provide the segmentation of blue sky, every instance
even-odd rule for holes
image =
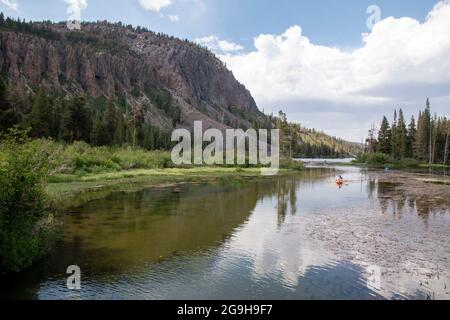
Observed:
[[[80,7],[81,20],[93,21],[98,20],[121,21],[128,24],[145,26],[153,30],[198,42],[214,50],[233,72],[238,80],[245,84],[255,98],[260,109],[276,113],[280,108],[287,112],[289,119],[353,141],[362,142],[372,124],[378,125],[383,114],[393,114],[394,108],[403,108],[407,117],[417,113],[427,97],[431,98],[433,110],[439,114],[450,116],[450,0],[317,0],[313,1],[287,0],[41,0],[0,0],[0,7],[7,15],[34,20],[64,21],[68,19],[68,2]],[[379,6],[381,18],[371,31],[367,26],[367,8],[371,5]]]
[[[379,5],[383,17],[391,16],[398,17],[409,16],[422,21],[433,6],[433,1],[425,0],[345,0],[341,1],[331,0],[206,0],[173,0],[169,6],[162,8],[159,12],[143,9],[138,0],[87,0],[88,6],[80,13],[83,20],[93,21],[98,20],[121,21],[135,25],[145,26],[156,31],[160,31],[183,38],[194,39],[214,34],[220,38],[241,44],[247,51],[253,47],[253,38],[263,33],[280,34],[292,25],[300,25],[306,35],[316,43],[331,46],[337,46],[342,48],[360,46],[362,33],[367,31],[366,22],[367,18],[366,9],[372,4]],[[19,16],[28,20],[45,20],[62,21],[67,19],[67,4],[62,0],[15,0],[19,5],[19,11],[8,10],[6,5],[0,2],[1,9],[15,18]],[[180,19],[176,22],[170,21],[169,15],[176,15]]]

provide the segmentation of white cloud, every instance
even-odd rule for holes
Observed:
[[[235,52],[243,50],[244,48],[240,45],[230,41],[225,40],[221,40],[216,36],[212,35],[206,37],[194,39],[194,42],[207,47],[211,50],[217,53],[224,53]]]
[[[19,5],[17,1],[15,0],[0,0],[0,2],[6,6],[9,10],[18,11],[19,11]]]
[[[159,12],[162,8],[170,6],[172,4],[172,0],[139,0],[140,5],[146,10],[151,11]]]
[[[177,15],[169,15],[168,17],[170,21],[174,22],[178,22],[179,20],[179,16]]]
[[[68,4],[67,13],[71,15],[69,19],[78,21],[81,20],[81,11],[86,8],[87,8],[87,0],[64,0],[64,2]]]
[[[360,140],[355,135],[370,118],[381,116],[381,111],[373,109],[377,107],[393,108],[411,105],[411,113],[421,107],[426,96],[431,96],[438,100],[450,96],[450,1],[446,0],[438,3],[428,15],[424,23],[411,18],[398,19],[390,17],[377,23],[370,34],[363,35],[363,46],[350,52],[331,47],[317,45],[313,43],[304,35],[300,26],[293,26],[281,35],[261,35],[255,38],[254,44],[256,48],[252,53],[228,54],[221,56],[238,79],[248,87],[262,108],[288,107],[290,112],[301,117],[308,113],[320,112],[332,114],[346,113],[353,118],[360,113],[359,123],[339,127],[333,123],[334,132],[355,140]],[[446,109],[442,106],[442,113],[448,113],[448,104]],[[354,130],[350,135],[344,130]],[[323,118],[316,123],[325,123]]]

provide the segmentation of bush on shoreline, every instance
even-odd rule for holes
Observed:
[[[370,154],[362,154],[358,156],[356,160],[353,161],[354,164],[361,164],[378,167],[386,167],[411,168],[423,166],[420,162],[414,159],[407,158],[402,160],[395,159],[388,155],[381,153],[374,153]]]
[[[39,154],[45,155],[48,163],[48,172],[51,177],[51,181],[58,181],[59,177],[63,177],[62,181],[67,181],[67,176],[76,176],[80,177],[90,174],[98,174],[116,172],[140,169],[157,169],[172,168],[176,167],[185,168],[196,167],[194,166],[176,166],[172,163],[170,151],[150,151],[137,147],[95,147],[83,142],[75,142],[71,144],[63,144],[47,139],[38,139],[29,141],[25,144]],[[284,169],[297,170],[303,169],[303,165],[301,162],[285,158],[280,158],[280,168]],[[256,167],[247,164],[242,166],[233,166],[225,165],[222,167],[241,167],[245,168]]]
[[[300,161],[295,160],[287,158],[284,158],[280,159],[280,168],[282,169],[286,169],[290,170],[299,171],[304,169],[304,164]]]
[[[52,175],[75,175],[80,176],[93,173],[96,174],[100,173],[115,172],[126,170],[141,169],[160,169],[169,167],[171,163],[170,153],[163,151],[148,151],[140,148],[130,147],[94,147],[84,142],[76,142],[68,145],[55,142],[51,140],[43,139],[30,141],[29,145],[34,145],[40,152],[49,153],[49,173]]]
[[[45,183],[47,171],[48,154],[38,152],[34,145],[30,144],[26,137],[26,133],[11,128],[8,134],[0,140],[0,263],[0,270],[17,272],[31,266],[34,261],[44,254],[55,232],[53,226],[53,217],[47,205],[45,190]]]

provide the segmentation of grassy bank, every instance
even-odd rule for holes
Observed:
[[[414,159],[405,159],[401,160],[392,158],[391,156],[380,153],[375,153],[371,154],[364,154],[360,155],[357,159],[352,162],[353,165],[364,166],[374,168],[407,169],[443,169],[450,168],[450,165],[422,163]]]
[[[92,199],[104,197],[114,191],[135,191],[150,187],[160,187],[192,182],[227,181],[231,184],[244,183],[250,179],[261,178],[261,167],[176,167],[172,164],[169,151],[148,151],[144,149],[132,147],[94,147],[82,142],[76,142],[72,144],[64,144],[46,139],[30,140],[24,131],[14,130],[0,138],[0,271],[20,271],[30,266],[46,252],[53,242],[52,237],[57,234],[58,225],[53,215],[62,209],[80,205]],[[285,159],[280,162],[285,169],[280,169],[280,174],[290,174],[303,168],[302,163]]]
[[[21,145],[21,149],[26,151],[36,156],[35,163],[46,163],[46,172],[45,177],[47,194],[51,202],[61,204],[70,204],[69,198],[79,194],[83,194],[80,199],[84,197],[89,198],[88,194],[92,194],[92,197],[99,197],[103,192],[119,189],[131,190],[148,186],[175,182],[179,183],[208,178],[241,179],[260,176],[261,169],[256,167],[197,167],[189,166],[177,167],[172,164],[169,151],[150,151],[140,148],[128,146],[122,147],[94,147],[82,142],[76,142],[72,144],[64,144],[46,139],[38,140],[31,140]],[[284,169],[280,169],[280,174],[300,170],[304,167],[301,163],[291,160],[283,159],[280,164]],[[0,149],[0,161],[4,155]]]
[[[155,169],[143,169],[115,172],[94,174],[90,174],[83,176],[66,176],[66,181],[51,182],[47,186],[47,192],[52,202],[59,208],[70,207],[80,205],[87,201],[94,199],[101,198],[114,191],[127,191],[131,192],[150,187],[157,187],[168,186],[172,184],[225,180],[231,183],[238,183],[252,179],[262,179],[260,168],[231,168],[209,167],[200,167],[198,168],[177,168]],[[280,169],[279,175],[294,174],[296,171],[289,169]]]
[[[257,167],[196,167],[190,166],[176,167],[171,163],[170,151],[149,151],[141,148],[128,146],[122,147],[94,147],[82,142],[76,142],[72,144],[63,144],[47,139],[28,140],[20,148],[36,156],[35,163],[45,163],[46,170],[45,179],[47,183],[46,189],[51,201],[62,202],[69,197],[81,193],[97,191],[102,189],[117,188],[125,184],[146,185],[154,185],[159,183],[188,181],[199,178],[224,178],[255,177],[260,176],[261,169]],[[292,160],[282,159],[280,163],[281,169],[279,174],[284,174],[289,171],[297,171],[303,168],[302,164]],[[0,149],[0,161],[5,155]]]

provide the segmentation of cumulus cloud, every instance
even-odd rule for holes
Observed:
[[[87,0],[64,0],[64,2],[68,4],[67,13],[71,15],[70,19],[73,20],[77,20],[77,21],[81,20],[81,11],[86,8],[87,8]]]
[[[216,36],[212,35],[206,37],[194,39],[194,43],[195,42],[203,46],[205,46],[211,50],[217,53],[224,53],[235,52],[240,51],[244,49],[241,45],[235,43],[227,40],[221,40]]]
[[[172,0],[139,0],[140,5],[146,10],[151,11],[159,12],[162,8],[170,6],[172,4]]]
[[[9,10],[18,11],[19,11],[19,5],[17,1],[15,0],[0,0],[0,2],[6,6]]]
[[[355,115],[360,115],[359,122],[340,128],[335,124],[335,133],[357,141],[356,132],[364,132],[362,125],[366,126],[368,121],[381,114],[380,108],[410,107],[411,113],[421,107],[425,98],[429,95],[436,100],[450,102],[450,87],[450,1],[446,0],[436,4],[423,23],[411,18],[387,18],[377,23],[369,34],[364,34],[361,47],[350,52],[333,47],[317,45],[304,35],[301,26],[294,25],[280,35],[263,34],[254,39],[255,51],[247,53],[225,54],[221,56],[238,79],[248,87],[261,107],[270,108],[287,108],[289,114],[295,114],[299,117],[310,118],[312,113],[322,112],[321,120],[317,119],[318,127],[323,126],[324,116],[333,119],[347,113],[347,119],[356,119]],[[440,111],[448,114],[448,106],[442,105]]]
[[[179,16],[177,15],[169,15],[168,17],[170,21],[174,22],[178,22],[179,20]]]

